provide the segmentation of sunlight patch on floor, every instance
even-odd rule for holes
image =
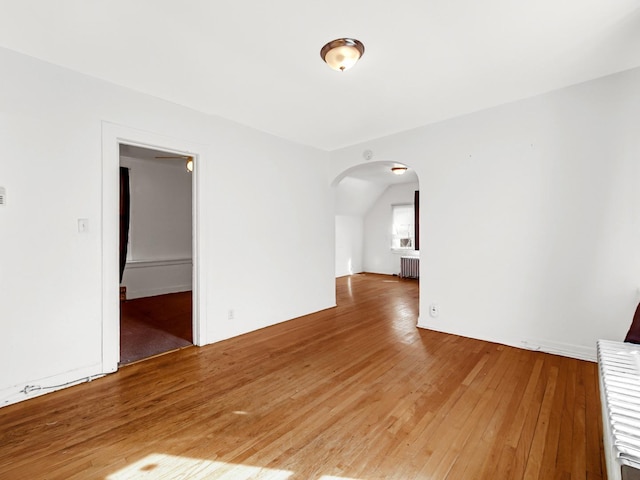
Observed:
[[[135,463],[128,466],[106,477],[106,480],[163,480],[186,479],[191,480],[218,479],[239,480],[260,478],[266,480],[286,480],[294,473],[290,471],[271,469],[255,466],[251,466],[162,454],[151,454]],[[329,480],[337,479],[340,477],[325,477]]]

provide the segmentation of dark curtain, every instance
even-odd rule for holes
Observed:
[[[415,240],[414,245],[414,250],[419,250],[419,191],[415,191],[414,194],[414,236]]]
[[[126,263],[128,243],[130,216],[130,194],[129,169],[120,166],[120,244],[119,248],[120,258],[120,284],[122,281]]]

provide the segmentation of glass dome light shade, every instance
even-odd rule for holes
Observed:
[[[352,67],[360,58],[364,52],[364,45],[357,40],[345,38],[346,39],[338,39],[328,43],[321,50],[321,56],[326,63],[333,69],[339,71],[343,71]]]

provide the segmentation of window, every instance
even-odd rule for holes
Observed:
[[[414,249],[415,234],[414,223],[414,206],[410,204],[405,204],[401,205],[392,205],[392,240],[391,249]]]

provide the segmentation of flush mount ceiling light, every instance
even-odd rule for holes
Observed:
[[[323,60],[333,69],[339,71],[343,71],[352,67],[360,58],[364,53],[364,46],[360,41],[349,38],[341,38],[332,41],[323,46],[320,53]]]
[[[407,169],[407,167],[401,166],[394,166],[396,167],[392,167],[391,170],[395,175],[401,175],[405,173]]]

